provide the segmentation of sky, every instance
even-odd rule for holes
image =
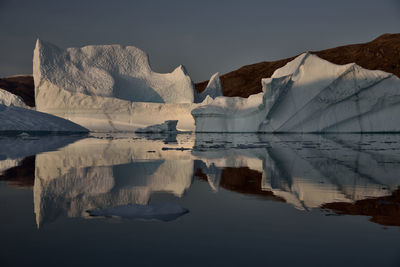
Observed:
[[[176,1],[172,0],[156,1],[149,0],[145,1],[99,0],[95,1],[73,0],[67,1],[45,0],[0,0],[0,77],[32,73],[32,61],[34,45],[37,38],[45,40],[63,48],[84,46],[94,44],[112,44],[133,45],[140,48],[148,53],[153,70],[160,72],[169,72],[179,65],[184,65],[195,82],[206,80],[215,72],[226,73],[244,65],[290,57],[305,51],[320,50],[347,44],[367,42],[384,33],[400,33],[400,0],[325,0],[283,0],[207,1]]]

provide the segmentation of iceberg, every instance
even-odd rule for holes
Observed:
[[[246,98],[239,98],[217,97],[206,105],[198,107],[192,111],[196,125],[196,132],[296,132],[300,133],[315,132],[400,132],[400,117],[392,115],[399,112],[400,94],[400,79],[392,74],[381,71],[367,70],[353,63],[344,65],[336,65],[309,53],[304,53],[274,72],[271,78],[262,79],[263,92]]]
[[[147,54],[143,51],[133,46],[110,45],[95,45],[76,48],[61,49],[49,43],[38,40],[34,51],[33,66],[33,72],[35,87],[35,98],[37,110],[70,120],[92,131],[103,132],[134,131],[170,120],[178,120],[177,129],[191,132],[195,128],[191,110],[201,104],[194,104],[195,95],[193,83],[182,65],[178,67],[172,72],[163,74],[152,71]],[[207,91],[217,96],[218,86],[217,75]],[[207,97],[203,93],[200,98]]]
[[[45,92],[46,88],[53,89],[59,89],[65,92],[88,96],[115,98],[135,102],[178,103],[193,103],[194,93],[192,82],[183,66],[179,66],[171,73],[164,74],[153,72],[150,67],[149,58],[145,52],[133,46],[109,45],[93,45],[80,48],[70,48],[63,50],[49,43],[38,40],[34,52],[33,68],[36,91],[37,105],[47,107],[50,103],[45,100],[54,96],[52,91]],[[59,103],[67,106],[74,103],[62,98]]]
[[[48,114],[36,111],[25,105],[22,99],[15,95],[10,93],[7,91],[0,89],[0,131],[23,131],[68,132],[87,132],[87,129],[67,120]]]

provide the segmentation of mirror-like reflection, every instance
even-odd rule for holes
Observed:
[[[36,223],[38,227],[55,220],[60,216],[91,218],[100,215],[115,214],[115,210],[122,210],[126,216],[119,217],[144,218],[149,211],[156,218],[169,211],[159,207],[172,207],[167,203],[151,203],[152,195],[162,192],[178,197],[183,197],[195,178],[207,182],[211,190],[218,192],[222,188],[236,193],[252,195],[264,199],[288,203],[297,209],[306,211],[319,208],[340,214],[369,215],[373,222],[385,225],[400,225],[399,178],[400,162],[400,135],[292,135],[215,134],[143,135],[98,135],[90,137],[39,137],[33,140],[3,137],[0,141],[25,148],[24,152],[1,148],[0,179],[7,181],[9,185],[27,187],[33,186]],[[184,207],[173,207],[177,215],[168,218],[175,219],[186,213]],[[41,151],[29,150],[29,146],[40,147]]]

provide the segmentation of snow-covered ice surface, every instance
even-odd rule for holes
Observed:
[[[184,208],[179,205],[170,203],[153,203],[146,205],[136,205],[138,204],[120,206],[114,207],[109,207],[101,210],[97,209],[92,210],[88,210],[89,215],[95,217],[99,216],[104,217],[114,217],[130,219],[155,220],[164,221],[169,221],[174,220],[190,211]]]
[[[317,208],[326,203],[341,202],[349,203],[367,198],[388,196],[399,187],[398,171],[400,167],[400,137],[396,135],[358,135],[354,134],[330,135],[284,135],[226,134],[185,134],[171,135],[167,134],[131,135],[121,133],[117,135],[103,134],[80,140],[55,151],[41,153],[36,156],[34,191],[34,207],[38,226],[53,221],[63,214],[69,217],[90,217],[88,211],[104,212],[102,216],[111,216],[119,210],[127,215],[130,211],[134,217],[150,207],[137,210],[135,205],[144,206],[152,204],[151,200],[156,193],[163,192],[181,199],[192,185],[194,175],[200,173],[210,186],[210,190],[218,192],[221,187],[241,193],[240,184],[225,187],[231,178],[233,182],[238,178],[228,177],[224,174],[227,168],[239,171],[245,169],[251,171],[253,177],[260,177],[258,192],[271,192],[271,195],[284,200],[298,209],[307,210]],[[124,207],[133,205],[133,209]]]
[[[171,73],[162,74],[153,72],[150,67],[148,57],[145,52],[133,46],[108,45],[88,46],[80,48],[70,48],[63,50],[49,43],[38,40],[34,51],[33,70],[35,85],[35,97],[37,110],[68,119],[92,131],[102,132],[133,131],[156,124],[160,124],[167,120],[178,120],[178,130],[194,130],[194,121],[190,113],[192,109],[201,104],[194,104],[194,87],[190,78],[181,65]]]
[[[196,118],[196,132],[400,132],[400,116],[392,116],[400,111],[400,79],[394,75],[380,71],[366,70],[355,64],[337,65],[324,60],[315,55],[304,53],[283,67],[275,71],[271,78],[262,79],[263,92],[247,99],[237,98],[218,97],[210,103],[193,110],[192,114]]]

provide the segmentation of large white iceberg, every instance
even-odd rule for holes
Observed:
[[[400,111],[400,79],[394,75],[381,71],[366,70],[356,64],[338,65],[329,62],[309,53],[304,53],[283,67],[275,71],[271,78],[262,79],[263,93],[246,98],[236,98],[218,97],[207,105],[196,108],[191,112],[196,120],[196,132],[396,132],[400,131],[400,116],[392,116]]]
[[[80,48],[70,48],[63,50],[49,43],[38,40],[35,47],[33,69],[36,88],[37,105],[46,107],[52,104],[45,101],[47,97],[53,97],[52,92],[48,88],[55,87],[74,94],[81,94],[89,96],[116,98],[136,102],[181,103],[193,103],[194,93],[192,82],[182,66],[177,67],[172,73],[164,74],[153,72],[150,67],[148,56],[144,51],[132,46],[110,45],[93,45]],[[68,106],[68,99],[63,99],[62,104]]]
[[[46,42],[38,40],[34,51],[33,66],[33,71],[35,86],[35,97],[37,110],[68,119],[87,128],[92,131],[133,131],[170,120],[178,120],[177,129],[182,130],[194,130],[194,121],[190,111],[200,104],[194,104],[194,85],[182,66],[177,67],[172,73],[164,74],[153,72],[150,67],[147,54],[138,48],[130,46],[110,45],[87,46],[80,48],[69,48],[64,50]]]

